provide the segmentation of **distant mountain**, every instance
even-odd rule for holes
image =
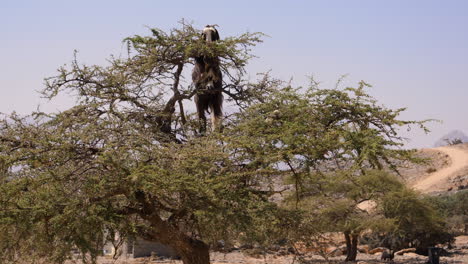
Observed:
[[[468,142],[468,136],[463,133],[462,131],[458,130],[453,130],[444,136],[439,139],[434,145],[436,147],[438,147],[448,145],[447,140],[447,139],[451,141],[452,141],[456,139],[460,139],[463,143]]]

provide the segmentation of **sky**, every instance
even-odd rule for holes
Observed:
[[[43,111],[65,110],[73,101],[65,96],[50,102],[40,98],[37,92],[43,88],[45,78],[55,75],[57,68],[72,61],[74,49],[78,51],[79,61],[89,64],[104,64],[110,55],[124,54],[126,49],[121,39],[137,34],[142,35],[149,34],[148,27],[156,27],[166,30],[177,26],[181,19],[191,21],[201,29],[207,24],[218,24],[221,37],[238,35],[247,31],[264,33],[268,35],[264,42],[252,50],[257,57],[247,67],[249,76],[255,79],[256,73],[270,71],[273,76],[286,80],[292,79],[294,85],[305,86],[310,75],[320,82],[322,88],[333,88],[340,76],[347,75],[342,86],[354,86],[362,79],[374,86],[369,91],[381,104],[391,108],[408,107],[400,118],[410,120],[437,119],[443,121],[428,123],[431,132],[427,135],[417,128],[401,130],[402,135],[408,138],[407,147],[432,147],[435,141],[452,130],[458,129],[468,134],[468,81],[468,1],[397,0],[387,1],[370,0],[276,1],[251,0],[221,1],[146,1],[94,0],[66,1],[44,0],[40,1],[0,0],[0,112],[27,114],[36,110],[39,104]]]

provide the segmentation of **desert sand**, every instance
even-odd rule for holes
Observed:
[[[465,149],[457,148],[453,146],[446,146],[437,148],[433,150],[440,151],[447,155],[450,160],[450,165],[432,173],[427,177],[420,179],[415,183],[411,186],[415,189],[423,192],[442,191],[450,177],[454,175],[458,172],[468,167],[468,151]]]

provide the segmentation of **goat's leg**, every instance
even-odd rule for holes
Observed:
[[[205,110],[199,109],[201,110],[198,110],[199,128],[199,132],[202,136],[203,135],[206,133],[207,121],[204,111]]]
[[[223,116],[222,107],[223,98],[222,93],[219,93],[214,96],[212,103],[210,106],[211,112],[211,119],[212,131],[222,131],[222,120]]]
[[[198,128],[200,135],[204,135],[206,132],[206,118],[205,114],[206,104],[206,99],[202,96],[200,97],[197,93],[194,98],[195,103],[197,111],[199,123],[199,127]]]

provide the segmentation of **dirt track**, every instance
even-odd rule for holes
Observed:
[[[451,146],[446,146],[433,149],[443,152],[448,155],[451,161],[448,166],[430,174],[429,176],[422,179],[413,184],[412,187],[423,192],[442,191],[444,185],[452,175],[468,166],[468,151]]]

